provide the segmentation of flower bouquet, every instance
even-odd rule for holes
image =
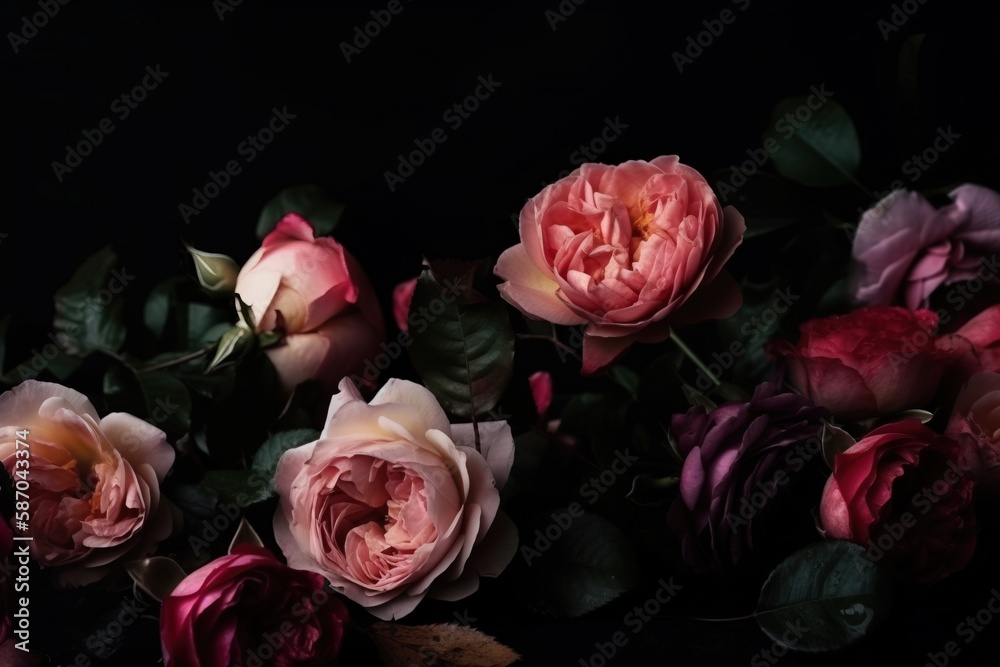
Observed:
[[[0,317],[0,664],[220,666],[311,665],[461,666],[658,664],[672,650],[683,664],[952,664],[988,656],[1000,600],[994,581],[1000,465],[1000,199],[988,174],[871,192],[861,182],[861,141],[853,120],[827,87],[816,84],[776,103],[756,146],[728,168],[696,154],[599,155],[629,127],[615,116],[554,181],[520,192],[512,226],[466,253],[409,249],[411,261],[379,264],[384,221],[362,213],[334,182],[243,193],[258,217],[229,220],[225,237],[204,236],[191,226],[286,131],[295,132],[299,107],[273,107],[267,126],[238,145],[233,158],[173,211],[185,225],[161,240],[175,264],[137,267],[142,253],[122,242],[81,249],[47,299],[41,335],[15,307]],[[502,91],[506,76],[485,75],[382,175],[389,193],[416,188],[416,170]],[[383,31],[402,30],[408,5],[390,1],[339,46],[346,63],[372,58]],[[682,75],[756,2],[734,1],[670,58]],[[123,127],[134,106],[177,77],[158,65],[109,109]],[[61,184],[112,131],[100,122],[54,169]],[[544,16],[552,31],[561,30],[580,4],[566,2]],[[939,154],[957,137],[948,128],[930,138]],[[224,22],[240,3],[213,3]]]

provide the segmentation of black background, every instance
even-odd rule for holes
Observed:
[[[571,168],[574,150],[599,136],[608,117],[628,125],[598,158],[607,164],[672,154],[706,174],[742,161],[758,146],[776,100],[824,84],[856,122],[864,153],[859,180],[872,190],[885,191],[914,150],[929,146],[942,126],[962,135],[915,187],[928,189],[966,179],[996,187],[1000,85],[1000,10],[995,3],[911,2],[917,13],[886,36],[879,24],[894,12],[892,4],[781,3],[753,0],[745,11],[730,2],[651,3],[586,0],[554,28],[545,14],[560,3],[455,5],[400,0],[404,9],[347,63],[341,47],[387,3],[318,3],[245,1],[220,17],[209,1],[185,8],[130,0],[72,1],[15,52],[4,39],[5,212],[0,223],[0,313],[13,312],[6,364],[30,355],[51,329],[52,296],[85,256],[112,242],[134,280],[126,292],[126,306],[133,314],[150,287],[168,274],[191,270],[181,241],[243,261],[259,245],[253,231],[261,205],[285,186],[315,182],[349,206],[336,235],[367,268],[388,312],[391,287],[419,271],[421,257],[493,258],[518,240],[512,218],[524,200]],[[783,658],[783,664],[923,664],[927,651],[940,651],[958,621],[981,607],[1000,580],[985,549],[971,574],[941,589],[916,594],[930,602],[902,608],[877,637],[850,656]],[[505,601],[503,586],[489,584],[486,601],[468,605],[480,626],[542,665],[575,665],[617,629],[630,606],[616,605],[575,623],[544,621]],[[750,621],[703,624],[661,620],[639,634],[611,664],[745,664],[770,643]],[[922,95],[905,109],[897,108],[897,61],[904,38],[927,32],[920,64]],[[749,614],[755,598],[715,586],[686,605],[705,616]],[[384,174],[439,126],[449,135],[411,176],[390,192]],[[231,159],[240,160],[244,169],[188,223],[178,210]],[[107,116],[116,126],[78,167],[58,180],[51,166]],[[449,128],[441,115],[490,75],[501,85],[458,129]],[[157,65],[169,75],[126,119],[116,117],[110,105]],[[672,56],[728,8],[737,16],[681,73]],[[275,107],[296,116],[250,164],[236,147],[267,124]],[[987,664],[997,644],[991,626],[950,664]],[[23,17],[39,12],[36,2],[5,2],[0,12],[2,32],[21,31]],[[846,187],[820,193],[851,211],[872,201]],[[732,265],[738,277],[755,271],[754,245],[745,243]],[[441,606],[417,620],[445,620],[449,607]],[[903,115],[918,121],[917,138],[904,132]]]

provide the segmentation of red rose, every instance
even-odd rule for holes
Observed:
[[[962,569],[971,559],[975,550],[977,533],[973,503],[973,479],[966,474],[960,444],[933,431],[915,419],[882,426],[872,431],[848,450],[836,456],[833,474],[827,480],[820,506],[820,517],[828,538],[851,540],[866,547],[870,558],[876,560],[885,557],[902,576],[917,582],[932,583]]]
[[[215,667],[269,665],[331,665],[337,660],[348,612],[342,602],[324,589],[325,581],[321,575],[293,569],[282,564],[272,553],[260,547],[243,544],[233,547],[230,554],[214,560],[186,577],[163,602],[160,619],[161,643],[166,667]]]
[[[800,327],[801,339],[796,347],[785,341],[773,341],[767,345],[768,356],[785,362],[791,385],[842,419],[857,420],[895,413],[907,409],[921,407],[933,397],[946,370],[962,353],[963,347],[955,344],[953,337],[939,337],[934,334],[939,320],[931,310],[910,311],[899,307],[871,306],[843,315],[809,320]]]

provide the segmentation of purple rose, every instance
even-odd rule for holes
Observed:
[[[753,547],[753,526],[768,514],[771,502],[809,462],[820,458],[822,424],[830,412],[812,404],[807,397],[791,393],[774,394],[776,386],[766,383],[758,386],[749,402],[724,404],[709,412],[697,405],[686,413],[673,415],[671,427],[684,460],[680,478],[680,494],[671,507],[668,517],[669,526],[682,539],[682,555],[687,564],[697,570],[717,570],[738,564]]]
[[[867,305],[892,305],[903,303],[911,310],[928,307],[930,295],[941,285],[991,276],[996,270],[984,266],[984,259],[994,262],[996,253],[1000,252],[1000,194],[984,187],[966,183],[950,193],[951,203],[937,210],[917,192],[896,190],[864,213],[857,229],[852,252],[856,264],[851,290],[857,302]]]

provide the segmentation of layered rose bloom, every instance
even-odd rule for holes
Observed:
[[[43,568],[56,568],[56,581],[64,585],[80,585],[97,580],[107,572],[111,563],[147,555],[158,541],[168,536],[173,525],[168,506],[160,495],[160,487],[176,456],[161,430],[131,415],[111,412],[102,419],[84,394],[57,384],[28,380],[0,396],[0,460],[15,481],[26,478],[29,484],[31,554]],[[27,448],[17,445],[18,431],[28,429]]]
[[[883,556],[906,579],[931,584],[968,565],[975,551],[977,531],[973,501],[974,481],[965,469],[962,447],[956,441],[936,433],[915,419],[877,427],[846,451],[836,455],[834,469],[825,486],[820,506],[820,518],[827,537],[852,541],[866,547],[870,557],[877,560]]]
[[[283,390],[287,393],[306,380],[319,379],[332,394],[341,378],[362,370],[365,360],[379,353],[385,334],[381,311],[373,288],[357,261],[336,241],[327,237],[315,237],[312,226],[298,214],[290,213],[283,218],[241,269],[237,278],[235,291],[252,309],[258,333],[276,331],[284,334],[280,343],[264,350],[276,369]]]
[[[1000,372],[1000,304],[986,308],[963,325],[956,331],[956,335],[969,342],[971,346],[971,353],[964,358],[962,366],[966,377],[970,376],[977,371]]]
[[[275,536],[290,566],[323,574],[337,590],[383,619],[399,618],[412,611],[425,596],[448,600],[462,599],[478,589],[478,576],[497,576],[510,561],[517,547],[516,529],[499,511],[499,487],[506,481],[513,459],[513,440],[506,422],[479,422],[483,454],[476,451],[471,424],[451,425],[433,395],[426,389],[409,381],[389,380],[368,405],[349,380],[344,380],[331,402],[327,423],[318,441],[287,451],[280,459],[274,480],[281,504],[274,518]]]
[[[945,433],[963,443],[975,478],[986,486],[994,490],[1000,487],[1000,374],[992,372],[981,372],[973,375],[958,395]]]
[[[216,559],[189,575],[163,600],[160,615],[161,644],[166,667],[216,667],[268,665],[330,665],[336,663],[349,613],[341,601],[324,590],[325,580],[321,575],[288,568],[264,548],[244,544],[234,546],[229,555]]]
[[[679,483],[680,494],[671,507],[668,517],[669,526],[682,539],[682,556],[689,566],[701,571],[722,569],[740,563],[753,549],[755,525],[777,495],[792,482],[791,476],[804,468],[820,451],[823,420],[829,413],[823,408],[814,406],[806,397],[790,393],[776,393],[773,385],[761,384],[749,402],[724,404],[709,412],[700,406],[693,407],[685,414],[673,415],[671,429],[684,460]]]
[[[506,281],[498,287],[502,296],[529,317],[563,325],[584,325],[583,373],[591,374],[612,363],[634,342],[659,342],[669,336],[671,326],[733,315],[742,302],[739,288],[722,267],[742,241],[745,225],[742,217],[732,206],[723,210],[705,178],[673,156],[660,156],[649,162],[631,161],[615,166],[587,163],[530,199],[520,213],[520,244],[506,250],[499,258],[494,272]]]
[[[968,344],[954,336],[940,337],[935,334],[939,318],[929,310],[910,311],[899,307],[873,306],[859,309],[847,314],[809,320],[800,327],[800,339],[797,345],[778,340],[769,342],[766,348],[770,357],[785,363],[790,384],[841,419],[857,420],[892,414],[907,409],[922,407],[933,397],[944,374],[952,364],[968,351]]]
[[[942,285],[973,279],[981,274],[985,259],[995,265],[1000,247],[1000,194],[978,185],[965,184],[949,193],[953,202],[937,210],[918,192],[896,190],[863,214],[854,241],[852,252],[856,267],[852,280],[852,292],[859,303],[870,305],[903,303],[911,310],[928,307],[931,294]]]

